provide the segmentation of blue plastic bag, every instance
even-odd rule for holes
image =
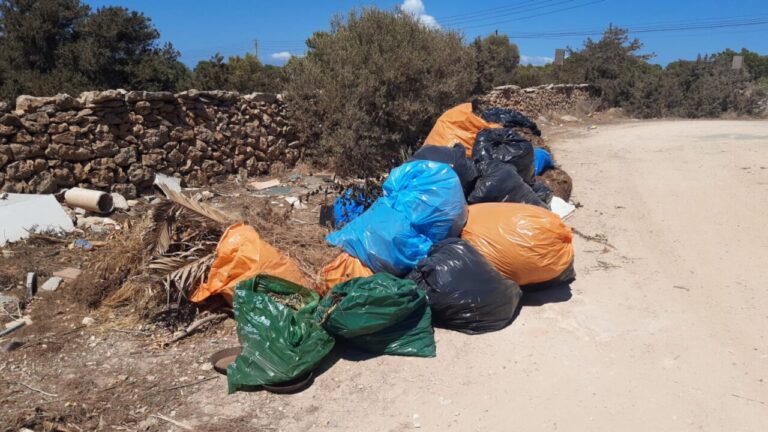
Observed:
[[[365,205],[364,207],[365,198],[361,192],[354,194],[354,190],[351,188],[347,188],[334,202],[333,208],[334,214],[334,227],[338,228],[353,220],[365,211]]]
[[[343,248],[349,254],[359,259],[367,266],[375,272],[386,272],[394,275],[401,276],[413,269],[419,261],[425,257],[432,244],[430,239],[418,233],[412,225],[408,217],[398,211],[393,209],[384,198],[380,198],[367,210],[361,215],[347,224],[340,230],[330,233],[326,238],[327,242],[332,245]]]
[[[383,185],[384,198],[392,208],[406,215],[417,232],[424,235],[434,243],[449,237],[458,237],[467,219],[467,207],[462,186],[457,174],[450,165],[427,160],[413,160],[393,169]]]
[[[541,148],[534,148],[534,172],[535,176],[539,176],[544,173],[547,169],[554,168],[554,163],[549,152]]]

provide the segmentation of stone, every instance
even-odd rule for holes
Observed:
[[[35,193],[42,194],[48,194],[56,192],[58,190],[58,186],[56,181],[54,177],[51,173],[47,171],[43,171],[35,176],[29,182],[29,186]]]
[[[162,165],[164,160],[164,155],[159,153],[149,153],[141,155],[141,163],[146,166],[152,168],[156,168]]]
[[[122,167],[127,166],[137,161],[137,153],[135,148],[127,147],[125,148],[121,148],[114,157],[115,164]]]
[[[111,170],[104,169],[101,169],[90,172],[88,178],[91,184],[98,187],[103,188],[107,188],[115,182],[115,173]]]
[[[131,165],[127,173],[131,183],[140,188],[148,187],[152,185],[154,178],[154,174],[152,170],[148,168],[144,167],[137,163],[132,165]]]
[[[93,152],[96,157],[111,157],[117,155],[120,149],[116,142],[112,141],[97,141],[93,146]]]
[[[67,161],[82,161],[91,159],[94,155],[92,151],[86,148],[53,143],[46,149],[45,154],[49,159],[61,159]]]
[[[121,89],[115,89],[117,90],[94,91],[89,91],[81,93],[79,99],[87,106],[103,104],[114,101],[124,101],[125,99],[126,91]]]
[[[9,136],[15,134],[18,130],[16,127],[12,126],[4,125],[0,124],[0,136]]]
[[[136,205],[137,201],[132,200],[131,198],[137,198],[137,190],[135,185],[131,184],[122,183],[112,184],[111,190],[115,193],[119,194],[127,198],[126,203],[129,208]]]
[[[52,142],[63,144],[67,144],[71,145],[75,143],[77,138],[76,132],[68,131],[63,133],[57,134],[51,137]]]
[[[84,317],[81,323],[86,326],[90,326],[94,324],[95,324],[95,319],[91,317]]]
[[[146,115],[150,113],[151,111],[151,105],[149,102],[145,101],[140,101],[138,102],[137,102],[134,108],[135,112],[140,115]],[[143,119],[143,118],[139,121],[138,119],[134,120],[136,123],[140,123]]]
[[[173,149],[167,156],[168,161],[174,164],[174,165],[178,165],[182,163],[185,159],[183,154],[177,150]]]
[[[58,187],[72,187],[76,185],[76,181],[72,173],[69,169],[63,168],[57,168],[53,170],[53,177]]]
[[[77,109],[82,107],[82,102],[75,98],[67,94],[57,94],[54,98],[54,103],[57,108],[66,110]]]
[[[116,192],[112,192],[111,195],[113,202],[113,206],[115,209],[122,210],[128,210],[129,206],[126,199],[122,194]]]
[[[55,102],[55,98],[51,97],[37,97],[26,95],[21,95],[16,98],[16,110],[19,111],[29,113],[33,112],[47,104],[51,104]]]
[[[52,292],[56,291],[64,279],[61,277],[55,276],[46,280],[41,286],[42,291]]]
[[[31,160],[24,160],[22,161],[17,161],[7,165],[5,169],[7,175],[9,179],[14,180],[24,180],[30,177],[35,174],[34,167],[34,162]]]
[[[169,92],[161,91],[156,92],[144,91],[129,91],[125,96],[125,100],[130,103],[136,103],[140,101],[175,101],[175,97],[173,93]]]
[[[32,158],[44,155],[44,150],[36,145],[29,145],[23,144],[11,143],[9,146],[13,153],[14,159],[19,160]]]
[[[0,145],[0,168],[1,168],[7,164],[8,162],[13,160],[13,154],[11,149],[10,146],[6,145]]]
[[[22,129],[17,132],[14,136],[12,140],[17,143],[29,143],[33,141],[32,137],[27,131]]]

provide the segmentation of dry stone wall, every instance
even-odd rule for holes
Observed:
[[[182,178],[188,186],[203,186],[216,176],[244,171],[251,175],[266,173],[276,161],[290,166],[299,159],[301,148],[298,135],[288,119],[281,96],[258,93],[247,95],[223,91],[186,91],[181,93],[108,90],[82,93],[78,98],[63,94],[52,97],[19,96],[15,108],[0,105],[0,191],[27,193],[51,193],[63,188],[77,186],[118,192],[130,198],[151,188],[155,172]]]
[[[481,99],[486,106],[502,107],[518,111],[535,120],[540,116],[553,112],[560,113],[569,112],[581,104],[594,101],[597,96],[596,88],[588,84],[552,84],[525,88],[513,85],[500,86],[495,88]]]

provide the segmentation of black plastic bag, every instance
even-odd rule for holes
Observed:
[[[527,184],[533,184],[534,174],[534,149],[531,142],[521,137],[517,132],[512,129],[506,128],[497,128],[495,129],[485,129],[478,133],[474,147],[472,151],[472,158],[477,162],[481,162],[487,160],[495,160],[514,165],[518,173]]]
[[[472,161],[466,157],[466,151],[463,145],[459,144],[455,144],[453,148],[443,146],[429,145],[424,145],[412,156],[411,160],[428,160],[438,162],[445,163],[451,166],[458,176],[466,196],[472,190],[479,174],[478,173]]]
[[[523,127],[529,129],[534,134],[541,137],[541,132],[536,123],[521,113],[513,110],[496,107],[484,111],[481,116],[485,121],[497,123],[501,124],[505,128]]]
[[[536,180],[531,188],[534,193],[538,196],[540,200],[549,206],[553,197],[553,193],[546,184],[540,181]]]
[[[450,238],[433,245],[428,254],[407,277],[415,281],[421,289],[425,290],[432,313],[433,324],[471,334],[475,334],[499,330],[510,324],[516,316],[522,293],[518,285],[513,281],[505,278],[475,249],[463,239]]]
[[[531,204],[549,209],[548,205],[542,201],[529,185],[525,183],[512,165],[494,160],[489,160],[476,163],[480,176],[467,199],[468,204],[474,204],[486,202],[507,202]]]
[[[521,287],[523,292],[529,292],[538,291],[562,285],[570,284],[576,280],[576,274],[572,261],[571,264],[557,277],[548,281],[534,284],[525,285]]]

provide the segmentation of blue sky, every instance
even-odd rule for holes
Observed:
[[[93,7],[117,5],[144,12],[161,32],[162,40],[172,42],[182,53],[182,61],[192,67],[200,60],[209,59],[216,51],[228,56],[253,51],[254,41],[258,40],[260,60],[267,63],[282,64],[289,54],[302,54],[304,41],[314,31],[327,29],[331,16],[357,7],[374,5],[383,9],[403,8],[420,17],[425,24],[460,30],[468,40],[496,31],[527,38],[512,38],[518,45],[524,60],[538,64],[552,58],[555,48],[581,45],[585,37],[582,33],[603,29],[610,23],[629,28],[643,29],[688,27],[686,30],[642,33],[637,35],[645,44],[645,51],[657,54],[652,61],[663,64],[682,58],[695,58],[697,54],[718,52],[726,48],[739,49],[745,47],[768,56],[768,0],[741,1],[647,0],[643,2],[612,0],[516,0],[512,1],[404,0],[397,1],[323,0],[277,1],[237,0],[85,0]],[[723,28],[689,29],[703,24]],[[554,37],[553,32],[580,34]],[[755,25],[735,27],[729,25],[748,23]]]

